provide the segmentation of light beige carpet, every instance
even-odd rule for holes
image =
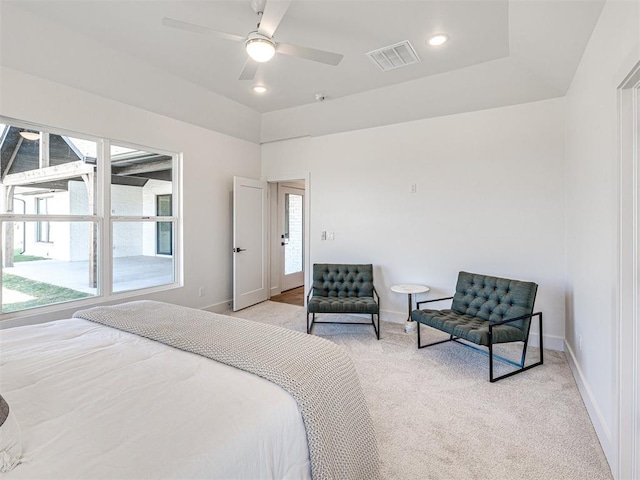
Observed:
[[[356,365],[375,425],[384,479],[611,479],[609,468],[563,352],[545,351],[545,364],[513,377],[491,384],[488,380],[488,359],[485,355],[451,342],[420,350],[416,348],[416,334],[405,334],[402,325],[382,321],[381,340],[376,340],[371,326],[316,325],[313,332],[338,344],[348,352]],[[305,332],[305,308],[279,303],[265,302],[250,308],[229,314]],[[423,327],[423,343],[441,337],[442,333]],[[535,361],[539,351],[531,349],[531,360]],[[355,317],[341,316],[346,321]]]

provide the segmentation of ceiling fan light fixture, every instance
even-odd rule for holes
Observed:
[[[431,46],[438,46],[442,45],[448,41],[450,37],[446,34],[442,33],[438,33],[429,37],[427,42]]]
[[[245,45],[246,51],[250,58],[257,62],[262,63],[266,62],[272,59],[275,53],[275,44],[268,38],[260,36],[253,36],[248,39]]]
[[[261,85],[255,85],[252,87],[252,91],[255,93],[259,94],[263,94],[267,92],[267,88],[265,86]]]

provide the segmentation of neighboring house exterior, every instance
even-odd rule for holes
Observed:
[[[3,211],[38,215],[89,215],[93,209],[95,185],[94,178],[97,161],[97,146],[95,142],[58,135],[37,132],[0,124],[0,181],[3,191]],[[171,215],[172,172],[171,157],[122,147],[112,147],[111,214],[115,216],[144,216]],[[92,225],[86,222],[33,221],[29,222],[14,222],[5,235],[4,258],[5,266],[11,265],[14,250],[27,254],[67,261],[88,261],[92,253],[91,245]],[[168,255],[172,255],[172,231],[163,223],[126,222],[113,225],[113,257]]]

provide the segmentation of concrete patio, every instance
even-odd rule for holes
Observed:
[[[174,281],[173,274],[173,257],[147,256],[115,257],[113,267],[113,292],[119,292],[133,290],[172,283]],[[4,272],[33,280],[71,289],[93,295],[97,295],[97,290],[89,285],[89,261],[72,262],[56,260],[38,260],[32,261],[15,263],[14,267],[4,268]]]

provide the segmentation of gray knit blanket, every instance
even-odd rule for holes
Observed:
[[[329,341],[300,332],[251,321],[154,301],[136,301],[119,305],[92,308],[77,312],[72,316],[88,320],[154,340],[179,349],[195,353],[260,376],[280,386],[296,400],[306,429],[311,466],[312,477],[317,480],[332,479],[380,479],[378,451],[372,422],[353,363],[341,348]]]

